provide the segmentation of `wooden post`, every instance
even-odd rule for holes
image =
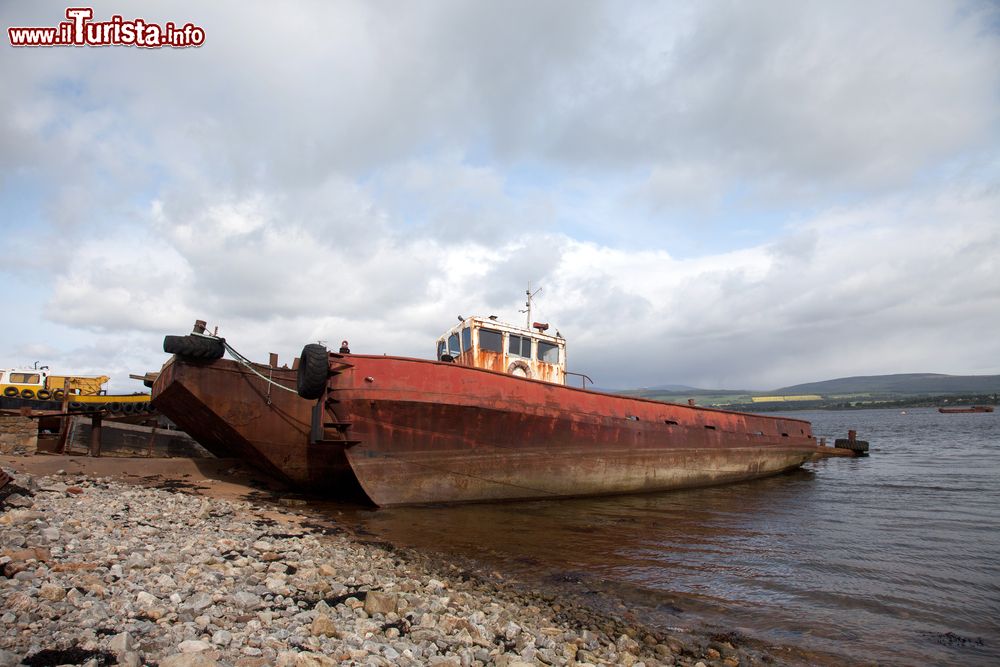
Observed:
[[[63,399],[61,409],[62,414],[59,438],[57,443],[56,452],[59,454],[65,454],[69,429],[71,418],[67,416],[70,399],[69,389],[70,381],[68,377],[64,380],[63,389]]]
[[[148,443],[148,448],[147,457],[153,457],[154,449],[155,445],[156,431],[156,426],[153,426],[151,429],[150,435]]]
[[[90,440],[90,446],[89,455],[93,457],[100,457],[101,453],[102,418],[100,414],[94,414],[92,418]]]

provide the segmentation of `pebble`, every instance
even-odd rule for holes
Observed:
[[[302,529],[293,515],[278,507],[265,510],[249,502],[221,500],[60,473],[60,479],[17,474],[18,485],[46,491],[0,504],[0,594],[0,667],[15,665],[45,648],[95,650],[117,655],[118,665],[157,664],[161,667],[323,667],[345,663],[364,665],[431,665],[463,667],[590,664],[653,667],[673,664],[700,667],[724,654],[728,664],[753,664],[740,649],[718,648],[613,623],[607,618],[568,615],[565,603],[504,589],[489,572],[480,577],[453,579],[445,563],[353,541],[345,532],[327,536]]]
[[[177,645],[177,650],[182,653],[195,653],[208,650],[213,647],[207,642],[199,640],[186,640]]]

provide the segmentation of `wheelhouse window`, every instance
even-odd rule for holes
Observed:
[[[20,384],[39,384],[40,377],[38,374],[16,373],[11,373],[10,376],[9,382]]]
[[[531,338],[511,334],[509,337],[509,341],[508,350],[509,354],[531,359]]]
[[[444,340],[439,340],[437,346],[437,359],[439,360],[445,355],[446,351],[446,345]]]
[[[483,328],[479,328],[479,346],[480,350],[488,351],[498,353],[503,353],[502,336],[501,332]]]
[[[462,343],[462,348],[467,351],[472,348],[471,337],[471,327],[466,327],[462,329],[461,337]]]
[[[459,337],[457,333],[454,333],[449,336],[448,343],[448,354],[453,357],[457,357],[461,354],[461,350],[459,342]]]
[[[557,345],[543,341],[539,341],[537,352],[539,361],[552,364],[559,364],[559,349]]]

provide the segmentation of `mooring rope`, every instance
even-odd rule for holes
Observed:
[[[217,338],[236,361],[245,366],[253,373],[266,382],[279,388],[292,393],[297,393],[297,389],[293,389],[285,386],[263,375],[254,368],[252,362],[237,351],[222,338]]]

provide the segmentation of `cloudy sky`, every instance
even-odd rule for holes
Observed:
[[[148,50],[131,47],[11,48],[7,26],[56,26],[67,4],[8,0],[0,4],[0,236],[3,240],[0,368],[39,361],[59,370],[113,374],[112,390],[134,390],[126,375],[160,368],[163,334],[188,332],[195,318],[205,319],[245,355],[264,360],[271,350],[288,363],[305,342],[349,340],[355,352],[431,357],[434,339],[462,314],[495,314],[518,323],[526,285],[541,286],[534,313],[568,338],[570,366],[609,388],[667,384],[762,389],[841,376],[903,372],[1000,373],[1000,12],[988,1],[544,2],[95,2],[95,16],[201,25],[207,37],[201,48]]]

